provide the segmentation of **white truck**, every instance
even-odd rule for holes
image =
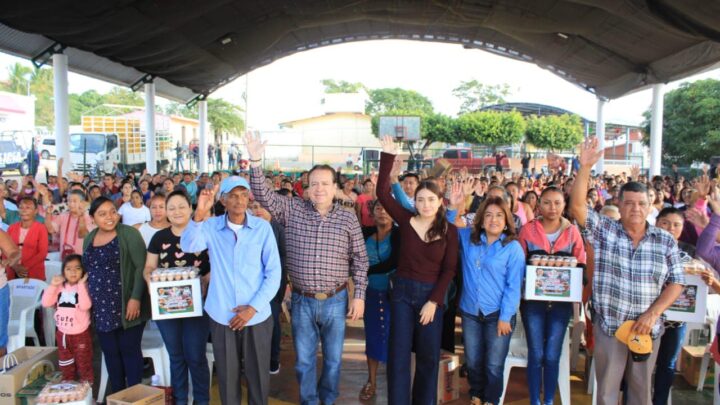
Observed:
[[[82,132],[70,134],[70,157],[73,170],[98,175],[102,173],[113,173],[115,164],[124,172],[140,172],[146,168],[146,135],[141,129],[140,120],[135,118],[95,116],[82,116]],[[158,172],[169,169],[172,148],[170,136],[166,133],[156,132],[156,156]]]

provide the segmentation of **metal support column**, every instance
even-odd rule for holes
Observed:
[[[155,118],[155,89],[154,82],[150,82],[144,84],[145,98],[145,122],[146,144],[146,165],[148,173],[153,174],[158,173],[156,152],[157,148],[156,143]]]
[[[200,173],[208,171],[208,166],[207,151],[208,147],[207,134],[207,100],[201,100],[198,102],[199,118],[199,171]]]
[[[596,129],[596,133],[600,150],[605,150],[605,126],[604,109],[607,102],[606,99],[598,98],[597,111]],[[604,172],[604,157],[600,159],[596,165],[596,173],[601,174]]]
[[[660,175],[661,173],[662,162],[661,158],[662,142],[663,115],[664,103],[664,84],[653,84],[652,101],[651,134],[650,145],[651,152],[650,159],[650,176]]]
[[[63,158],[63,173],[66,173],[73,168],[69,152],[70,148],[69,135],[69,104],[68,81],[68,56],[59,52],[52,55],[53,64],[54,86],[54,106],[55,126],[56,148],[56,155],[57,159]]]

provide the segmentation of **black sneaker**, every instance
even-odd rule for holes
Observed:
[[[280,363],[276,361],[271,361],[269,373],[272,375],[275,375],[279,374],[280,370]]]

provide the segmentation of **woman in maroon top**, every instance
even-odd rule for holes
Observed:
[[[424,181],[417,187],[414,197],[417,214],[406,210],[390,195],[390,179],[399,175],[400,162],[396,160],[397,149],[392,138],[386,135],[382,141],[383,150],[376,193],[379,201],[398,225],[401,239],[396,279],[392,284],[390,342],[388,365],[389,404],[436,404],[437,384],[442,328],[442,311],[439,307],[443,304],[447,288],[455,273],[458,255],[458,239],[456,227],[446,221],[441,191],[436,184]],[[416,354],[416,370],[411,394],[410,383],[410,362],[411,350]]]

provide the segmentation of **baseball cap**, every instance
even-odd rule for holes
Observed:
[[[223,194],[228,193],[237,187],[243,187],[248,190],[250,190],[250,186],[248,182],[243,177],[239,176],[230,176],[223,180],[220,185],[220,193]]]
[[[616,331],[615,336],[620,342],[627,345],[632,355],[633,361],[640,362],[647,360],[652,352],[652,339],[650,335],[641,335],[631,331],[636,321],[629,320],[623,323]]]

